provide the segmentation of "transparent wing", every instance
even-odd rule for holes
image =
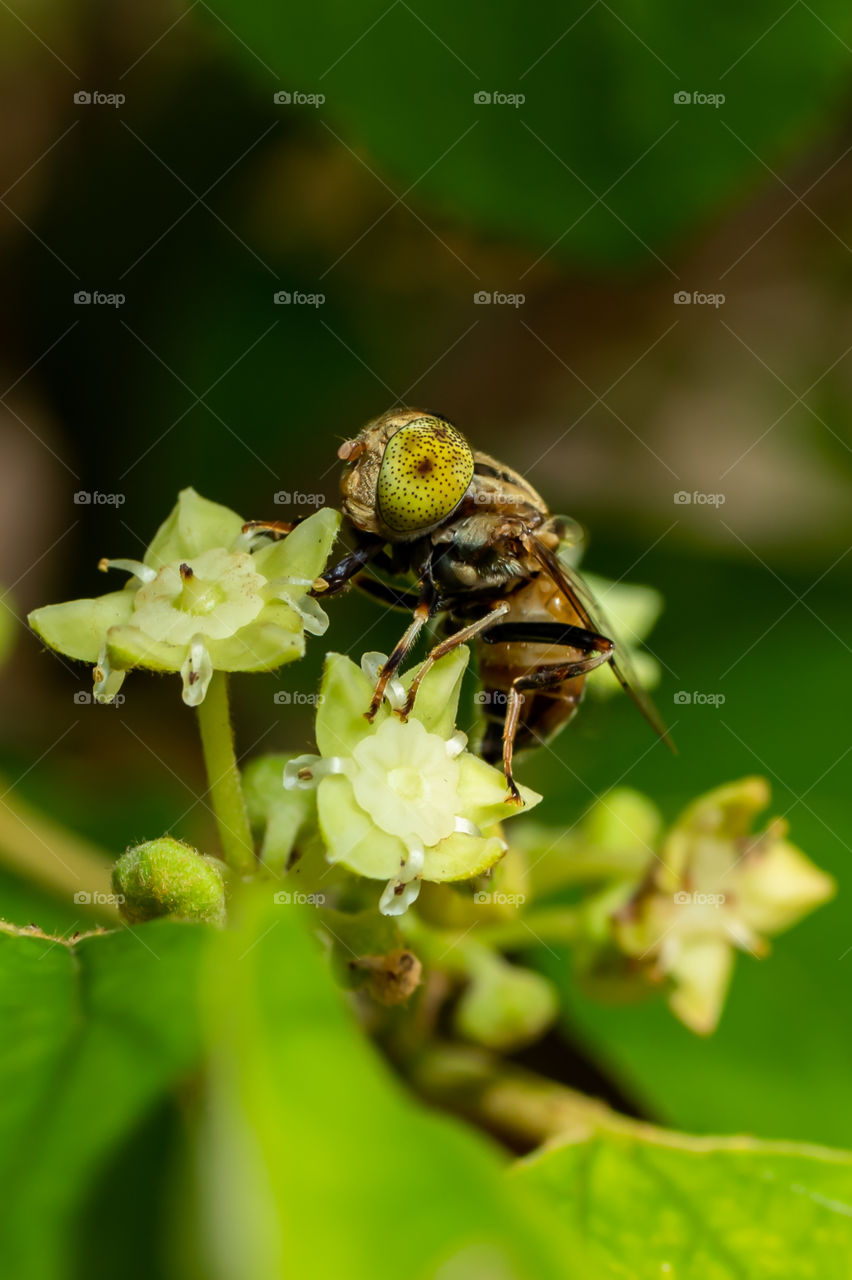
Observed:
[[[586,628],[605,636],[614,642],[615,650],[609,664],[619,682],[649,724],[673,752],[674,744],[655,705],[639,679],[625,643],[620,637],[602,606],[576,569],[534,537],[530,541],[530,549],[572,603]]]

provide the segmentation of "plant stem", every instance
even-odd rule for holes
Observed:
[[[82,890],[91,895],[99,894],[102,902],[97,905],[82,904],[80,913],[115,918],[117,909],[104,901],[111,892],[110,875],[110,856],[96,846],[22,801],[8,788],[0,805],[0,864],[9,868],[16,874],[49,892],[70,901]]]
[[[597,1130],[631,1130],[639,1127],[639,1123],[618,1115],[602,1102],[552,1081],[506,1063],[486,1051],[456,1044],[434,1046],[409,1065],[412,1082],[427,1098],[469,1118],[516,1143],[533,1146],[554,1137],[582,1140]]]
[[[198,706],[198,721],[211,801],[226,862],[240,875],[251,874],[256,868],[255,854],[234,746],[229,703],[227,673],[215,670],[203,702]]]

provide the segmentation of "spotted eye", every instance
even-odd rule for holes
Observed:
[[[377,494],[379,511],[386,526],[397,533],[410,533],[427,529],[449,516],[459,503],[472,479],[474,467],[473,455],[463,436],[454,427],[438,418],[423,416],[402,427],[391,436],[385,448],[379,473]]]

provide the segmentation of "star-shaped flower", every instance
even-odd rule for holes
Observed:
[[[131,575],[123,589],[99,597],[43,607],[29,614],[29,623],[46,644],[72,658],[94,664],[95,697],[107,701],[115,697],[128,670],[139,667],[161,672],[181,672],[184,702],[194,707],[203,702],[213,671],[268,671],[303,655],[304,633],[323,634],[329,619],[308,592],[325,565],[341,519],[336,511],[324,508],[310,516],[280,542],[263,544],[251,553],[258,540],[242,533],[243,519],[230,509],[202,498],[190,487],[180,493],[176,507],[155,535],[142,560],[102,560],[99,568],[124,570]]]
[[[709,1033],[716,1026],[725,1000],[736,948],[761,956],[769,950],[765,936],[781,932],[834,895],[834,881],[786,839],[787,823],[775,818],[757,835],[750,831],[754,817],[770,803],[769,786],[763,778],[752,777],[723,786],[698,799],[681,815],[662,844],[660,857],[642,888],[613,918],[619,948],[650,968],[652,975],[670,980],[669,1004],[675,1014],[696,1032]]]
[[[341,864],[360,875],[388,882],[379,904],[383,914],[402,914],[418,895],[421,880],[446,881],[467,879],[487,871],[502,856],[506,846],[494,827],[520,810],[511,803],[503,774],[466,750],[466,736],[454,730],[462,676],[470,654],[461,647],[437,662],[421,683],[413,711],[405,723],[396,716],[417,669],[389,685],[388,697],[371,724],[366,717],[381,655],[366,655],[361,670],[344,655],[332,654],[327,659],[315,729],[320,756],[302,756],[290,762],[285,770],[285,786],[318,786],[318,820],[331,862]],[[521,794],[528,809],[541,797],[523,787]]]

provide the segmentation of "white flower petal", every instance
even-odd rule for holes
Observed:
[[[290,760],[285,766],[283,777],[283,785],[285,789],[311,790],[316,788],[323,777],[333,774],[346,772],[348,762],[341,757],[323,757],[313,754],[304,754]]]
[[[213,666],[202,637],[195,637],[190,643],[187,655],[180,672],[183,684],[182,697],[185,704],[191,706],[198,706],[203,702],[213,674]]]
[[[157,575],[156,570],[138,561],[131,559],[116,559],[102,558],[99,562],[98,567],[100,571],[106,572],[110,569],[117,569],[127,572],[136,577],[143,583],[148,583],[154,580]]]
[[[93,670],[93,692],[96,702],[111,703],[121,688],[126,675],[126,671],[114,671],[111,667],[107,657],[106,648],[104,647]]]
[[[418,878],[410,881],[393,880],[389,881],[379,900],[379,912],[386,916],[402,916],[419,895],[421,882]]]

